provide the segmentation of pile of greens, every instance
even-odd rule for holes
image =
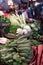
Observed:
[[[30,60],[32,57],[32,52],[31,45],[31,41],[30,40],[26,40],[28,39],[23,36],[19,37],[18,39],[8,40],[8,42],[4,45],[0,45],[0,61],[3,62],[4,62],[9,65],[27,65]]]

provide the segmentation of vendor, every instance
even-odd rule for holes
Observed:
[[[19,9],[19,5],[17,4],[14,5],[15,10],[15,14],[21,15],[22,14],[22,10]]]
[[[27,22],[28,18],[28,11],[27,6],[24,6],[23,9],[25,11],[22,12],[22,16],[24,16]]]
[[[8,5],[13,5],[13,0],[8,0]]]
[[[14,7],[13,0],[8,0],[8,4],[9,8],[8,12],[10,13],[11,12],[15,12],[14,9]]]
[[[14,5],[9,5],[9,10],[8,11],[9,13],[13,12],[14,13],[15,12]]]
[[[36,18],[37,14],[37,10],[32,3],[30,5],[29,3],[28,10],[30,14],[31,19],[32,18]]]
[[[30,22],[28,21],[32,22],[32,19],[30,18],[29,17],[30,14],[29,14],[27,6],[24,6],[23,9],[22,15],[25,19],[27,24],[28,23]]]

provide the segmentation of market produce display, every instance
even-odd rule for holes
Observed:
[[[31,46],[35,46],[39,45],[39,43],[38,39],[41,37],[39,33],[40,27],[38,23],[38,21],[33,19],[33,21],[34,22],[30,23],[27,24],[24,17],[21,15],[20,16],[17,14],[12,14],[8,17],[10,18],[8,18],[4,16],[2,16],[2,19],[4,23],[10,23],[10,25],[7,29],[7,27],[4,29],[6,34],[10,34],[8,33],[16,35],[18,37],[14,39],[15,38],[11,39],[7,39],[5,44],[1,44],[0,47],[0,61],[6,63],[8,65],[28,65],[28,63],[32,57],[32,50]],[[27,38],[25,35],[29,34]],[[19,35],[20,35],[20,36],[19,37]]]
[[[6,18],[5,16],[2,16],[2,18],[3,22],[8,23],[10,23],[10,29],[8,28],[9,29],[5,28],[10,31],[6,31],[9,33],[10,32],[11,33],[24,35],[22,34],[31,34],[31,32],[35,32],[33,31],[38,32],[39,29],[40,31],[40,25],[39,27],[38,21],[33,19],[33,22],[30,24],[31,23],[27,24],[26,25],[25,17],[21,15],[19,16],[18,14],[14,15],[16,14],[13,14],[8,17],[10,18]]]

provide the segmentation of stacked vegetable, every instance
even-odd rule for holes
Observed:
[[[9,65],[27,65],[27,64],[30,60],[32,56],[32,53],[31,44],[30,40],[28,40],[23,36],[21,37],[20,37],[17,39],[11,40],[7,40],[7,43],[4,45],[0,45],[0,61],[3,62],[4,62]]]

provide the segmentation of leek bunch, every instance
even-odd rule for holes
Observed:
[[[10,19],[11,25],[17,25],[23,27],[21,26],[26,25],[25,18],[21,15],[19,16],[18,14],[14,15],[16,14],[12,14],[9,19]]]
[[[27,34],[31,32],[31,30],[30,26],[26,24],[25,17],[21,15],[19,16],[18,14],[14,15],[16,14],[12,14],[9,19],[10,19],[11,25],[12,27],[12,24],[15,28],[16,27],[17,32],[16,33],[20,34],[24,35],[22,34]],[[17,27],[18,26],[20,27]],[[14,28],[14,30],[15,30],[15,29]]]

